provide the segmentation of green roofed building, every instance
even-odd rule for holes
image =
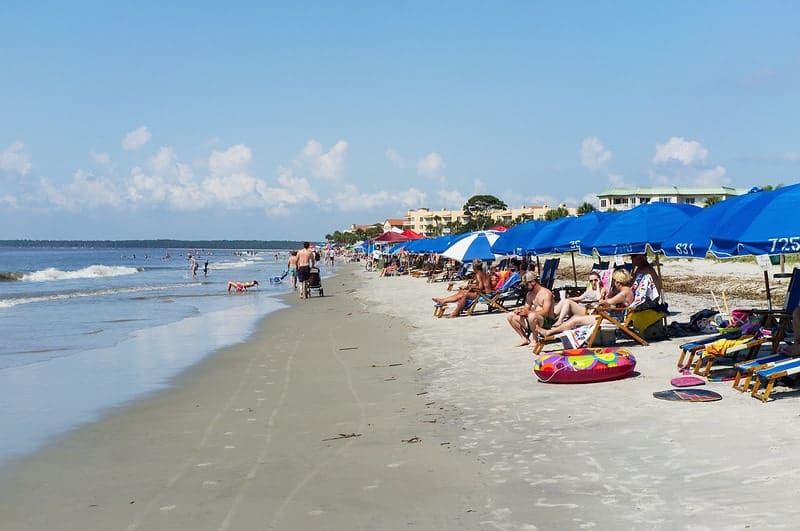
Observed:
[[[597,195],[598,199],[598,211],[604,211],[615,210],[619,211],[628,210],[637,206],[651,202],[664,202],[692,204],[703,207],[710,198],[722,200],[737,196],[745,193],[749,190],[723,186],[713,187],[700,187],[696,188],[688,187],[660,187],[618,188],[605,191]]]

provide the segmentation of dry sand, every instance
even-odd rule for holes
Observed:
[[[548,385],[535,381],[531,350],[513,347],[516,340],[503,315],[495,313],[449,320],[433,318],[430,297],[444,293],[445,286],[409,277],[379,278],[353,264],[325,283],[325,298],[289,302],[293,307],[270,316],[248,342],[219,352],[178,379],[170,390],[109,414],[105,419],[62,437],[37,454],[3,470],[0,477],[0,529],[141,530],[256,529],[794,529],[800,509],[794,503],[798,493],[797,394],[780,388],[768,405],[732,390],[729,382],[706,385],[724,396],[720,402],[695,404],[655,401],[651,392],[666,389],[676,372],[679,338],[630,349],[638,359],[637,376],[628,380],[579,386]],[[763,284],[763,274],[754,264],[695,262],[667,262],[664,279],[692,279],[703,286],[729,286],[729,305],[764,305],[763,296],[754,300],[736,294],[737,285]],[[710,297],[683,291],[668,294],[674,320],[682,321],[695,310],[712,306]],[[567,257],[558,278],[571,278],[571,265]]]

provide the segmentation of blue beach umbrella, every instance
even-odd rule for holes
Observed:
[[[459,234],[457,235],[445,235],[434,238],[429,238],[412,241],[408,249],[409,252],[424,253],[442,253],[450,244],[454,240],[464,236],[464,234]]]
[[[800,216],[797,211],[800,206],[800,183],[767,191],[746,194],[753,197],[746,202],[736,204],[738,208],[730,211],[725,223],[713,230],[711,234],[711,252],[720,257],[747,255],[772,255],[794,253],[800,253]]]
[[[534,236],[528,244],[529,251],[535,254],[555,254],[567,252],[575,252],[580,250],[580,243],[585,235],[597,229],[600,224],[608,221],[620,213],[606,213],[593,211],[577,217],[564,217],[545,224]]]
[[[528,244],[537,232],[548,223],[547,222],[537,221],[529,221],[514,226],[499,235],[497,239],[492,245],[492,251],[497,254],[514,254],[519,256],[523,256],[529,253]]]
[[[486,261],[493,261],[496,257],[492,251],[491,246],[498,238],[499,234],[489,231],[475,231],[464,236],[454,241],[447,249],[442,252],[443,256],[451,258],[461,262],[467,262],[476,259],[480,259]]]
[[[662,241],[661,250],[668,257],[705,258],[712,245],[712,234],[720,228],[726,228],[732,224],[738,224],[739,218],[747,213],[750,203],[758,199],[758,195],[754,193],[749,193],[725,200],[703,209],[679,228],[671,235]]]
[[[648,245],[655,251],[662,249],[660,243],[702,210],[695,205],[660,202],[651,202],[620,213],[603,222],[583,237],[579,245],[582,254],[591,255],[594,249],[601,256],[645,253]]]
[[[399,243],[393,246],[389,252],[389,254],[393,255],[397,254],[403,250],[407,250],[408,247],[411,242],[412,241],[408,241],[400,243]],[[414,240],[417,241],[419,240]]]

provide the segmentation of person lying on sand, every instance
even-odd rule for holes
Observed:
[[[229,281],[227,284],[227,292],[230,293],[231,289],[235,289],[236,292],[240,292],[245,291],[249,288],[254,286],[258,286],[258,281],[254,280],[250,281],[241,282],[237,281]]]

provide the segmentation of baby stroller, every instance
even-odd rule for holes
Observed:
[[[320,297],[324,296],[324,291],[321,282],[320,269],[316,267],[311,267],[309,272],[309,276],[306,282],[306,291],[305,296],[308,297],[310,296],[311,292],[316,290]]]

